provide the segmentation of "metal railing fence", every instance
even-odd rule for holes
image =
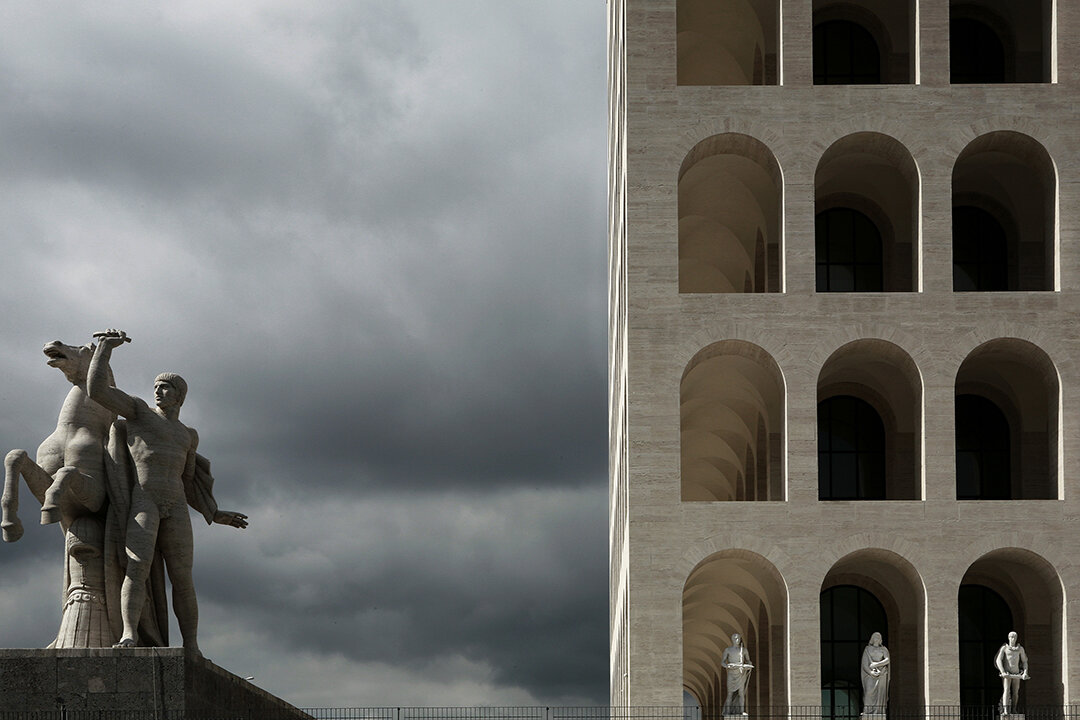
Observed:
[[[726,720],[721,713],[694,706],[467,706],[426,707],[339,707],[301,708],[299,712],[206,714],[175,711],[82,710],[66,709],[23,711],[0,711],[0,720],[294,720],[305,715],[314,720]],[[1054,706],[1028,706],[1009,716],[1002,716],[996,706],[940,706],[888,707],[885,720],[1020,720],[1020,715],[1026,720],[1080,720],[1080,705]],[[879,720],[880,716],[863,717],[857,713],[839,712],[832,708],[819,706],[777,706],[748,709],[742,720]]]
[[[720,712],[704,711],[698,706],[551,706],[485,707],[406,707],[306,708],[302,710],[317,720],[725,720]],[[1034,706],[1020,709],[1012,716],[1002,716],[996,706],[944,706],[888,707],[885,720],[1010,720],[1019,720],[1018,715],[1024,715],[1026,720],[1080,720],[1080,705],[1058,706]],[[861,714],[836,712],[821,706],[774,706],[751,708],[743,717],[747,720],[860,720]]]

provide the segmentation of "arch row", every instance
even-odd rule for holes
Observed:
[[[921,469],[924,403],[923,375],[914,359],[899,345],[885,339],[865,338],[848,341],[832,353],[821,366],[817,380],[818,500],[922,500],[926,496]],[[742,340],[723,340],[703,348],[687,363],[680,381],[680,496],[682,501],[786,501],[786,464],[787,388],[784,370],[761,346]],[[1060,499],[1060,377],[1055,363],[1044,350],[1029,340],[1001,336],[974,347],[957,367],[954,381],[956,498],[962,500]]]
[[[993,668],[993,657],[1012,630],[1018,633],[1030,659],[1032,680],[1024,687],[1028,706],[1062,706],[1063,693],[1066,599],[1058,570],[1042,555],[1018,546],[995,548],[975,557],[956,581],[956,592],[946,607],[928,607],[929,599],[921,571],[905,556],[893,549],[865,547],[841,556],[820,576],[818,614],[820,654],[816,657],[793,657],[790,643],[788,580],[768,558],[744,548],[715,551],[697,564],[686,578],[682,588],[683,686],[708,717],[719,717],[730,686],[725,664],[732,662],[733,648],[754,667],[746,688],[746,701],[756,709],[788,706],[791,666],[818,665],[824,715],[840,717],[858,715],[864,704],[873,705],[882,688],[859,671],[873,635],[878,634],[890,659],[889,675],[900,680],[885,691],[891,708],[920,708],[926,705],[928,676],[923,671],[929,641],[927,619],[951,612],[957,617],[955,642],[957,661],[953,668],[936,668],[934,682],[955,678],[963,707],[989,707],[1001,696],[1001,684]]]
[[[781,0],[677,0],[675,17],[677,85],[782,85],[782,23]],[[913,84],[919,82],[919,55],[917,24],[920,0],[813,0],[812,54],[814,85],[847,84]],[[1003,0],[950,0],[950,75],[952,84],[1045,83],[1056,81],[1054,2],[1050,0],[1010,3]]]
[[[920,169],[910,151],[896,138],[878,131],[858,131],[840,138],[822,152],[815,171],[815,271],[817,292],[911,292],[920,290],[922,205]],[[1040,142],[1020,131],[998,129],[974,137],[957,156],[952,171],[953,242],[953,291],[1053,291],[1058,286],[1058,173],[1052,156]],[[724,132],[699,141],[685,156],[678,172],[678,284],[680,293],[774,293],[783,291],[784,253],[784,175],[776,156],[763,141],[740,132]]]

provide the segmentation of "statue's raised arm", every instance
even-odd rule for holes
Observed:
[[[109,328],[102,332],[94,333],[93,337],[98,340],[90,365],[87,382],[87,392],[90,398],[109,410],[129,419],[135,414],[137,407],[135,399],[112,385],[109,362],[113,348],[131,340],[125,332]]]

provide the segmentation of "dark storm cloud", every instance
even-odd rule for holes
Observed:
[[[51,429],[68,385],[39,353],[45,341],[86,342],[92,330],[122,326],[136,338],[112,357],[119,387],[146,398],[158,370],[178,370],[192,386],[182,418],[200,431],[202,452],[212,459],[221,506],[251,512],[252,528],[242,533],[219,527],[198,529],[196,576],[204,611],[204,651],[242,667],[258,662],[260,682],[321,705],[602,701],[606,692],[605,387],[603,6],[577,3],[286,2],[170,5],[166,10],[121,2],[94,8],[47,2],[6,9],[0,28],[0,145],[0,245],[4,252],[0,442],[33,450]],[[55,528],[29,527],[21,544],[0,546],[0,645],[44,644],[55,630],[55,612],[36,608],[28,630],[11,630],[32,589],[12,586],[37,561],[60,573]],[[24,522],[35,522],[34,502],[24,490]]]
[[[407,16],[393,16],[371,3],[356,3],[349,18],[344,8],[332,8],[323,22],[338,36],[311,38],[309,77],[288,76],[244,43],[254,29],[195,26],[164,22],[152,8],[116,7],[114,12],[70,6],[60,13],[37,5],[15,9],[0,54],[10,72],[0,82],[8,99],[0,113],[6,131],[0,157],[22,180],[63,175],[97,186],[115,186],[142,198],[157,196],[172,202],[224,193],[232,201],[314,199],[313,181],[335,167],[342,122],[358,123],[357,127],[378,128],[396,113],[386,71],[414,61],[406,49],[416,33]],[[277,51],[286,57],[294,47],[282,46]],[[362,24],[368,31],[348,33]]]
[[[498,682],[521,686],[550,701],[569,698],[603,701],[606,625],[596,621],[606,605],[606,589],[595,575],[602,574],[606,556],[603,527],[591,521],[604,512],[604,493],[592,490],[549,493],[523,491],[471,497],[439,496],[404,502],[378,496],[344,514],[326,500],[300,504],[312,516],[321,517],[341,545],[323,545],[317,550],[290,540],[261,544],[256,557],[239,558],[231,542],[202,563],[201,576],[213,578],[211,601],[243,608],[242,617],[254,627],[263,627],[282,615],[293,618],[277,640],[286,646],[309,651],[336,652],[356,661],[387,661],[416,669],[437,658],[458,654],[493,667]],[[250,592],[250,588],[277,588],[271,596]]]

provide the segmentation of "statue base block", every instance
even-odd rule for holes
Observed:
[[[181,718],[186,716],[237,714],[274,720],[311,720],[310,716],[295,707],[201,657],[188,653],[182,648],[103,649],[0,649],[0,712],[54,711],[63,709],[84,711],[105,710],[154,713],[163,718]]]
[[[863,720],[886,720],[887,717],[885,713],[861,713],[859,717]]]

